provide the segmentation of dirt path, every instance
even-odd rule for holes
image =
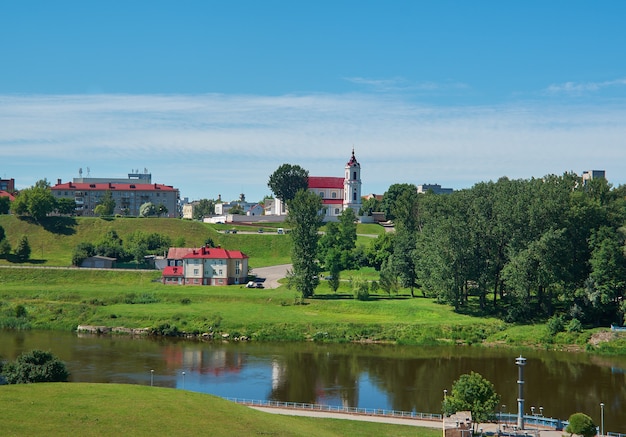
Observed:
[[[274,289],[280,286],[278,280],[286,277],[287,271],[292,268],[292,264],[286,264],[282,265],[270,266],[268,267],[254,268],[252,273],[257,276],[257,278],[262,280],[264,288]]]

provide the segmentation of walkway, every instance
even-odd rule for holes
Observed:
[[[268,413],[311,417],[353,420],[404,425],[437,429],[442,429],[442,424],[441,420],[433,420],[395,417],[371,415],[349,413],[325,411],[294,409],[281,407],[259,406],[249,406],[251,408]],[[538,430],[528,428],[518,435],[536,435],[540,437],[562,437],[564,433],[563,431],[548,430],[544,429]],[[479,425],[478,428],[482,428],[484,433],[493,435],[497,433],[498,429],[498,424],[490,423]]]

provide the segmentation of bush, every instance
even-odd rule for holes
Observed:
[[[583,331],[583,327],[581,323],[578,319],[574,318],[575,319],[570,320],[566,328],[567,332],[571,332],[570,333],[574,332],[579,333]]]
[[[565,327],[565,323],[562,315],[554,316],[549,319],[546,325],[547,330],[549,335],[555,335],[560,332],[564,331]]]
[[[597,428],[593,421],[590,417],[585,414],[581,413],[575,413],[570,416],[569,420],[569,424],[566,428],[565,431],[571,434],[575,434],[580,435],[584,437],[592,437],[596,435]]]
[[[14,361],[5,365],[2,372],[8,384],[32,383],[45,382],[63,382],[67,381],[69,374],[63,362],[49,352],[38,350],[32,350],[21,355]]]

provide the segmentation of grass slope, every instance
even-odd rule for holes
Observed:
[[[284,416],[261,412],[209,395],[165,388],[115,384],[47,383],[43,384],[13,385],[0,387],[1,432],[3,436],[57,436],[66,435],[89,436],[172,436],[176,435],[195,436],[248,436],[252,435],[297,436],[415,436],[435,437],[440,435],[440,430],[337,419],[326,419]]]

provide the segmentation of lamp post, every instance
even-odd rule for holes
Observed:
[[[542,417],[544,416],[543,411],[543,406],[541,406],[539,407],[540,411],[540,416]]]
[[[604,403],[600,403],[601,409],[601,435],[604,436]]]
[[[447,396],[447,389],[444,389],[443,391],[444,397],[444,401],[442,411],[442,437],[445,437],[445,407]]]
[[[184,391],[185,387],[185,373],[183,370],[182,375],[182,388]]]
[[[524,367],[526,364],[526,359],[520,355],[515,361],[515,363],[518,367],[518,381],[517,379],[518,387],[518,396],[517,400],[518,406],[518,412],[517,423],[518,429],[523,430],[524,428],[524,400],[523,396],[524,376]]]
[[[151,373],[150,385],[153,386],[154,375],[154,371],[153,369],[150,371]]]

